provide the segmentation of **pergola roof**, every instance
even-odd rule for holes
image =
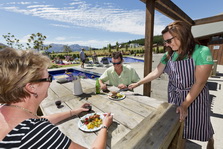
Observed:
[[[210,23],[216,22],[223,21],[223,14],[218,15],[210,17],[194,20],[192,19],[183,11],[176,5],[170,0],[151,0],[155,2],[155,9],[166,16],[174,20],[182,20],[186,22],[191,25],[198,25]],[[152,1],[150,0],[139,0],[146,4],[147,1]]]

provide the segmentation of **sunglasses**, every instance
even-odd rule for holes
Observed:
[[[176,38],[175,37],[175,36],[169,39],[165,40],[164,39],[164,44],[167,44],[165,43],[170,44],[172,43],[172,39]]]
[[[112,62],[113,65],[118,65],[122,63],[122,61],[116,63]]]
[[[32,82],[52,82],[53,78],[53,76],[49,74],[48,78],[45,78],[37,80],[31,81]]]

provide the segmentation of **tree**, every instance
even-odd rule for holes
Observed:
[[[120,43],[116,42],[116,51],[119,51],[119,44]]]
[[[63,47],[63,49],[64,47],[63,52],[68,52],[66,53],[72,52],[72,50],[68,45],[64,45]]]
[[[43,50],[47,50],[52,47],[51,45],[45,46],[43,45],[45,44],[43,44],[45,40],[47,37],[43,35],[40,33],[35,33],[37,34],[32,34],[28,40],[28,43],[27,44],[28,48],[32,48],[38,50],[38,51]]]
[[[15,36],[13,35],[11,35],[11,33],[6,34],[8,35],[2,35],[3,37],[6,41],[8,46],[12,48],[16,48],[17,46],[17,49],[22,49],[22,47],[25,47],[21,44],[19,44],[19,39],[15,38]]]
[[[108,50],[110,54],[111,52],[111,44],[109,43],[107,47],[108,47]]]
[[[129,48],[128,44],[125,44],[125,50],[127,53],[128,50],[128,46]]]
[[[89,47],[90,55],[92,55],[92,50],[91,46]]]
[[[153,44],[163,45],[163,40],[162,35],[157,35],[153,37]]]

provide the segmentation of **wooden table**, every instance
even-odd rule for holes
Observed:
[[[84,94],[80,96],[73,96],[73,84],[72,82],[60,84],[55,81],[51,83],[48,93],[48,97],[41,103],[40,107],[44,115],[47,115],[67,110],[79,108],[82,104],[87,102],[91,104],[94,111],[100,113],[106,113],[110,112],[114,114],[114,123],[110,126],[108,134],[107,147],[114,149],[130,149],[134,148],[141,149],[139,148],[152,149],[167,148],[175,143],[176,146],[179,146],[179,139],[182,137],[176,137],[178,132],[182,132],[181,124],[179,122],[178,116],[175,111],[176,107],[170,104],[145,96],[143,96],[133,92],[125,92],[126,98],[119,101],[109,100],[107,93],[95,94],[95,80],[89,79],[81,79],[81,82]],[[98,132],[87,133],[80,130],[77,125],[79,120],[79,116],[75,116],[70,119],[65,121],[58,125],[61,131],[74,141],[84,146],[89,148],[95,139]],[[62,108],[57,108],[55,104],[57,100],[62,100]]]

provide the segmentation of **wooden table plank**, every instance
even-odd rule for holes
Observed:
[[[172,105],[168,104],[163,104],[156,113],[147,117],[136,127],[123,138],[114,146],[113,145],[113,149],[125,148],[144,149],[167,149],[176,132],[180,126],[179,119],[175,111],[176,107]],[[166,113],[163,111],[167,111]]]
[[[108,147],[110,147],[117,143],[119,140],[119,138],[121,138],[125,136],[130,130],[131,132],[131,130],[127,128],[118,122],[117,123],[116,119],[114,115],[114,120],[112,124],[109,128],[107,143]],[[70,108],[75,109],[79,107],[84,103],[89,102],[85,100],[80,101],[70,100],[66,102],[70,107]],[[92,110],[97,113],[104,113],[104,111],[102,111],[93,105],[92,106]],[[89,144],[88,145],[88,146],[92,144],[94,140],[92,140],[87,142],[91,143]],[[84,139],[91,140],[86,138]],[[84,113],[87,114],[89,113]],[[80,129],[79,131],[81,131]],[[97,132],[96,133],[97,135]]]
[[[160,105],[166,102],[162,101],[146,96],[145,96],[132,92],[130,95],[128,92],[127,96],[128,94],[128,98],[134,100],[134,101],[142,103],[147,105],[151,107],[156,109],[159,108]]]
[[[94,95],[96,96],[91,96],[93,97],[88,99],[88,100],[91,104],[105,112],[105,113],[112,112],[117,121],[121,123],[127,127],[132,129],[133,128],[141,121],[142,121],[144,117],[132,111],[128,110],[126,110],[126,108],[119,105],[114,101],[110,100],[106,98],[101,98],[101,96],[99,95]]]
[[[149,106],[143,103],[139,102],[126,98],[120,101],[117,101],[116,103],[124,107],[129,110],[134,112],[144,117],[146,117],[151,114],[155,109],[156,111],[156,109]]]
[[[67,95],[72,94],[72,91],[71,91],[63,86],[64,85],[61,85],[55,81],[54,81],[52,82],[51,83],[50,88],[60,97],[62,97]]]
[[[94,132],[90,133],[88,133],[81,131],[78,127],[79,116],[77,116],[77,117],[68,122],[66,127],[62,126],[60,127],[64,127],[63,130],[67,130],[65,132],[67,136],[73,140],[75,142],[77,142],[82,145],[86,147],[90,148],[90,147],[93,143],[96,137],[96,134]],[[81,101],[77,100],[77,98],[72,99],[74,100],[69,100],[65,102],[67,106],[69,106],[70,109],[76,109],[81,107],[87,101]],[[85,114],[88,114],[86,111]],[[68,130],[70,131],[67,131]]]

